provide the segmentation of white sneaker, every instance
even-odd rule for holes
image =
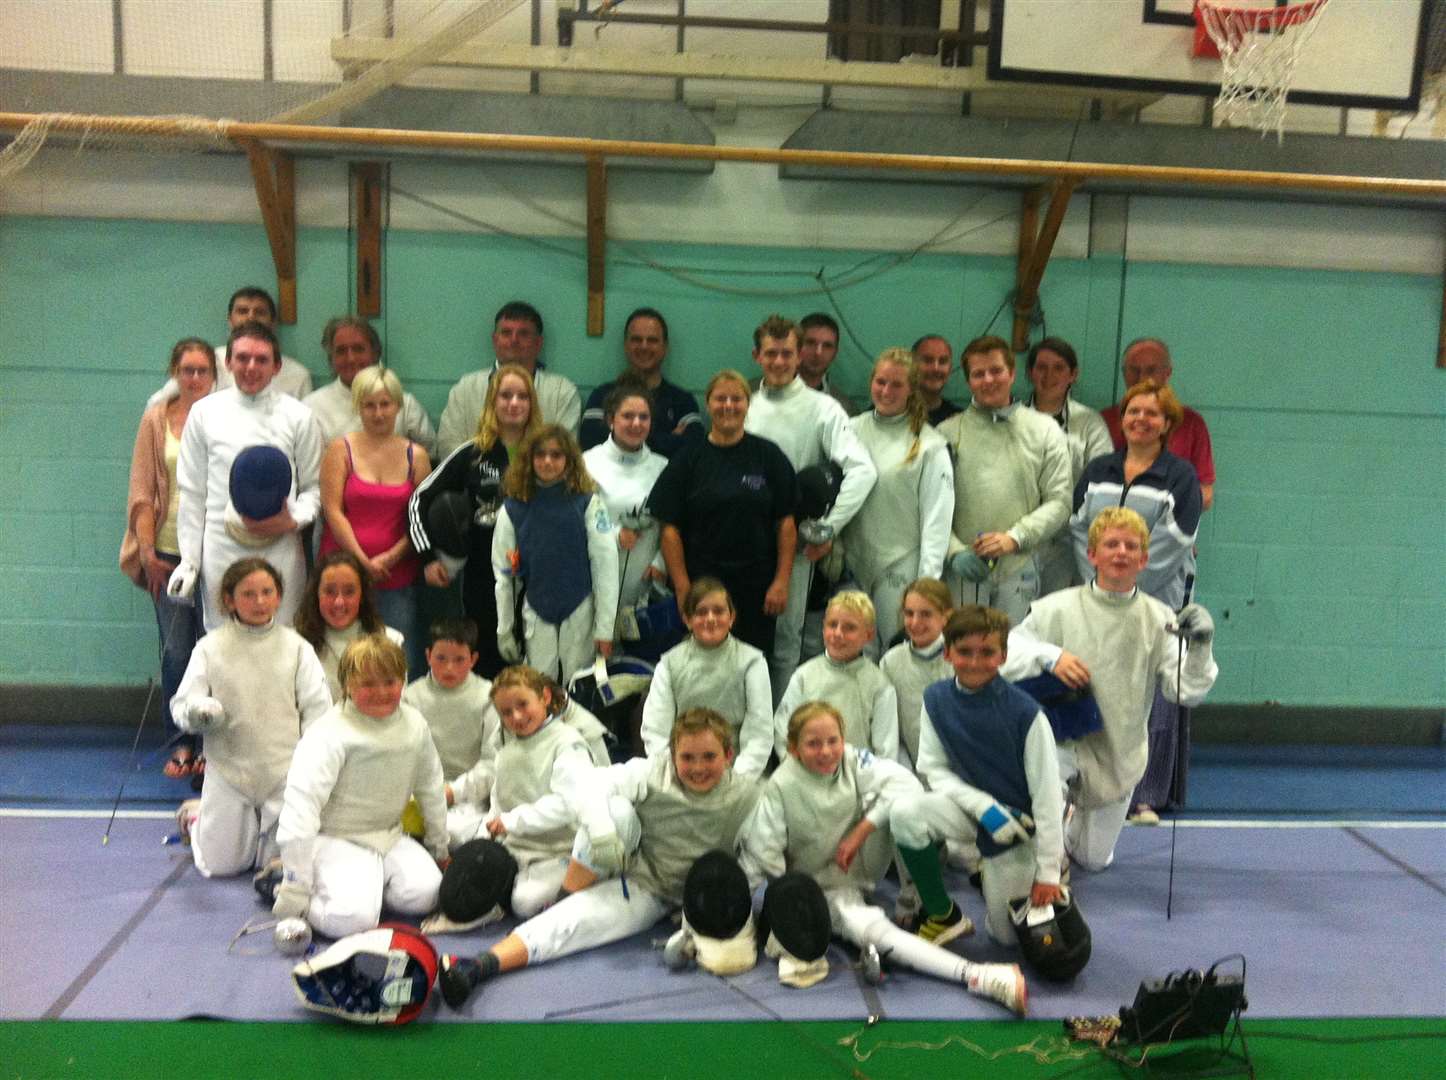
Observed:
[[[1027,986],[1019,966],[1015,964],[995,963],[974,963],[968,973],[966,983],[969,992],[998,1002],[1018,1015],[1023,1016],[1027,1009]]]
[[[696,948],[692,934],[688,929],[682,928],[670,936],[664,948],[663,958],[665,966],[672,971],[681,971],[693,966],[696,954]]]

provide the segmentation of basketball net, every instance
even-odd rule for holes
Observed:
[[[1255,8],[1224,7],[1209,0],[1197,0],[1194,11],[1196,27],[1193,52],[1196,57],[1219,57],[1222,66],[1221,87],[1213,109],[1222,126],[1255,128],[1264,134],[1274,131],[1278,142],[1283,140],[1283,126],[1288,94],[1302,50],[1318,26],[1318,19],[1329,0],[1315,0],[1283,7]]]

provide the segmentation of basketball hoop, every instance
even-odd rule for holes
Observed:
[[[1206,0],[1197,0],[1194,9],[1195,26],[1192,53],[1196,58],[1219,58],[1222,66],[1221,89],[1213,108],[1224,126],[1249,126],[1266,133],[1274,129],[1278,141],[1282,141],[1286,99],[1301,52],[1318,25],[1317,18],[1329,0],[1313,0],[1288,6],[1261,8],[1229,7]]]

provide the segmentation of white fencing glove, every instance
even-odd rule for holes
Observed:
[[[624,868],[625,850],[622,840],[614,830],[607,833],[589,837],[589,850],[588,862],[593,869],[601,874],[617,874]]]
[[[1207,609],[1198,603],[1190,603],[1180,613],[1177,620],[1180,634],[1193,645],[1207,646],[1212,642],[1214,631],[1214,622]]]
[[[192,597],[198,575],[198,568],[183,559],[176,567],[169,578],[166,589],[167,595],[173,599],[180,600],[187,600]]]
[[[688,928],[682,927],[673,933],[666,943],[663,956],[665,966],[671,971],[682,971],[694,965],[696,958],[696,948],[692,933]]]
[[[497,637],[499,654],[507,664],[518,664],[523,658],[523,651],[514,634],[510,633],[499,633]]]
[[[948,570],[953,574],[971,583],[981,583],[988,579],[990,571],[990,565],[971,549],[965,549],[954,554],[948,561]]]
[[[1024,825],[998,803],[994,803],[979,819],[981,827],[988,831],[995,842],[1005,847],[1029,839],[1029,833]]]
[[[184,711],[187,730],[191,732],[202,733],[222,726],[226,719],[224,707],[217,699],[207,696],[187,700]]]
[[[311,900],[309,890],[296,880],[284,880],[276,889],[272,912],[278,920],[288,918],[305,918]]]

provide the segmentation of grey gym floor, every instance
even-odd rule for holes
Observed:
[[[1077,895],[1095,936],[1093,960],[1076,981],[1061,987],[1030,978],[1031,1017],[1110,1014],[1131,1000],[1141,980],[1220,962],[1231,971],[1246,957],[1249,1014],[1260,1016],[1439,1016],[1446,1004],[1446,819],[1441,748],[1214,748],[1196,753],[1190,812],[1172,825],[1126,828],[1113,869],[1098,875],[1075,874]],[[6,870],[0,889],[0,953],[8,957],[0,1017],[145,1020],[206,1016],[267,1021],[306,1018],[290,991],[287,960],[273,953],[267,933],[231,940],[248,921],[266,916],[245,879],[207,882],[193,869],[187,848],[161,842],[175,828],[170,810],[187,791],[158,775],[161,746],[148,737],[128,770],[130,735],[117,728],[0,726],[0,836]],[[892,971],[878,989],[863,986],[852,969],[853,950],[836,944],[829,979],[805,992],[781,987],[770,961],[735,979],[665,971],[654,944],[670,930],[665,923],[650,933],[499,979],[458,1015],[439,1008],[437,1020],[557,1021],[859,1019],[878,1013],[897,1019],[1004,1019],[1004,1010],[912,972]],[[442,951],[478,951],[512,926],[504,923],[471,935],[435,939]],[[1004,959],[981,931],[953,946],[971,959]],[[953,892],[980,922],[983,903],[961,878],[952,880]],[[127,788],[107,846],[101,843],[121,775]]]

